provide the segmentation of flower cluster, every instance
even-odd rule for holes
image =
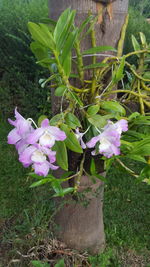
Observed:
[[[15,127],[8,135],[8,144],[14,144],[18,152],[19,156],[19,161],[26,167],[32,166],[36,174],[43,176],[47,175],[50,169],[55,170],[59,167],[53,164],[56,160],[56,151],[53,151],[52,149],[56,141],[64,141],[66,138],[66,134],[61,130],[57,127],[51,126],[50,127],[48,119],[44,119],[41,124],[41,127],[34,129],[31,124],[33,123],[32,119],[24,119],[19,113],[16,107],[15,112],[15,122],[9,119],[9,123]],[[128,124],[126,120],[122,119],[115,123],[108,121],[107,125],[102,129],[103,131],[98,135],[94,137],[86,143],[83,141],[83,137],[89,129],[89,128],[82,134],[77,127],[75,130],[75,134],[80,144],[83,149],[96,147],[92,152],[92,155],[101,154],[108,158],[112,157],[114,155],[120,155],[120,140],[122,132],[128,131]]]
[[[109,158],[113,156],[114,155],[119,155],[120,153],[120,142],[121,134],[122,132],[126,132],[128,129],[128,124],[126,120],[122,119],[115,123],[108,121],[108,124],[104,127],[103,132],[99,134],[100,135],[94,137],[86,144],[88,148],[92,148],[96,146],[97,142],[98,143],[98,147],[93,152],[92,150],[92,155],[94,155],[97,153],[103,154],[105,157]]]
[[[15,127],[8,135],[8,144],[14,144],[18,152],[19,156],[19,160],[23,165],[24,167],[28,167],[31,165],[34,169],[35,173],[42,176],[46,176],[50,169],[55,170],[59,167],[52,164],[56,161],[56,152],[52,150],[52,146],[53,147],[56,141],[62,141],[66,139],[66,134],[57,127],[51,126],[49,124],[49,120],[47,119],[43,120],[40,128],[34,129],[31,124],[32,120],[30,119],[26,120],[20,115],[16,107],[15,112],[15,116],[16,120],[14,121],[9,119],[9,123]]]

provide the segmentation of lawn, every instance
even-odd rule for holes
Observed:
[[[55,206],[51,197],[51,193],[50,189],[44,186],[36,189],[30,189],[31,180],[28,176],[29,169],[24,169],[17,160],[17,154],[13,146],[7,144],[6,137],[10,129],[7,123],[1,122],[0,133],[0,185],[1,217],[0,221],[1,235],[1,266],[11,266],[20,267],[33,266],[30,261],[34,259],[44,261],[46,253],[46,249],[51,246],[54,239],[51,225],[55,226],[53,219],[53,215],[55,211]],[[134,178],[129,175],[123,170],[114,165],[108,175],[108,182],[105,186],[104,209],[104,218],[106,238],[106,249],[103,254],[95,256],[86,255],[86,263],[82,261],[82,265],[75,266],[98,266],[102,267],[109,266],[115,267],[138,266],[150,267],[150,240],[149,236],[150,208],[150,191],[148,185],[141,183],[137,183]],[[64,255],[55,255],[51,252],[51,259],[64,257]],[[133,168],[140,168],[133,162],[131,162]]]

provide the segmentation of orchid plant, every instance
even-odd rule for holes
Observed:
[[[9,123],[15,127],[8,135],[8,143],[15,145],[18,152],[20,162],[26,167],[32,166],[33,172],[29,174],[38,180],[32,184],[31,187],[38,186],[47,183],[51,185],[55,192],[54,196],[63,196],[68,193],[77,191],[82,175],[87,174],[89,178],[105,179],[99,172],[99,167],[97,164],[102,166],[102,170],[108,171],[113,162],[116,162],[132,175],[138,179],[150,183],[150,162],[149,158],[150,152],[150,140],[149,133],[150,117],[146,109],[150,106],[149,87],[150,78],[143,77],[145,59],[149,58],[150,48],[146,43],[145,37],[141,33],[142,46],[129,54],[122,56],[123,44],[127,25],[128,15],[123,26],[120,39],[117,50],[109,46],[96,46],[96,42],[94,26],[97,20],[94,16],[90,15],[84,20],[80,27],[76,27],[74,23],[75,11],[68,8],[60,16],[57,22],[49,20],[47,24],[29,22],[28,27],[34,41],[31,44],[31,48],[37,59],[37,63],[44,67],[48,68],[50,72],[50,78],[40,80],[42,89],[47,84],[54,93],[53,99],[57,101],[56,114],[49,120],[44,114],[39,118],[38,125],[30,118],[26,119],[15,108],[15,122],[9,119]],[[144,164],[143,168],[140,173],[136,174],[130,167],[126,165],[126,158],[138,161]],[[86,35],[91,35],[92,48],[81,52],[80,46],[83,39]],[[134,55],[138,56],[139,67],[137,70],[126,61],[127,57]],[[134,98],[135,102],[140,105],[140,110],[135,112],[129,109],[128,103]],[[77,156],[75,168],[71,169],[68,154],[70,152]],[[74,186],[66,188],[61,187],[62,182],[74,179]],[[55,172],[59,167],[65,171],[59,178],[55,177]],[[90,168],[86,169],[86,156],[90,154],[91,160]],[[85,65],[84,60],[85,57],[89,57],[92,61],[90,65]],[[132,37],[134,48],[138,46],[135,37]],[[130,78],[127,83],[127,89],[124,85],[124,78]],[[98,57],[105,56],[103,61],[99,62]],[[121,85],[121,89],[116,88]],[[118,55],[110,54],[113,52]],[[88,79],[86,78],[88,70]]]

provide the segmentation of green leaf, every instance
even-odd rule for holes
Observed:
[[[65,121],[68,126],[73,129],[76,129],[77,127],[81,127],[80,121],[78,119],[75,115],[71,113],[67,113],[67,115],[65,117]]]
[[[126,155],[127,158],[137,161],[141,162],[146,163],[146,162],[145,158],[139,155]]]
[[[28,27],[33,39],[36,41],[40,42],[39,43],[53,51],[54,49],[55,51],[55,43],[52,35],[49,30],[49,29],[46,25],[42,24],[38,24],[31,22],[29,22],[28,25]]]
[[[94,106],[90,106],[87,110],[88,115],[91,116],[97,114],[97,112],[98,112],[100,107],[98,106],[100,105],[92,105]]]
[[[103,118],[103,116],[97,114],[92,116],[88,118],[87,118],[90,123],[96,127],[97,127],[101,128],[105,126],[107,122],[105,118]]]
[[[101,104],[101,108],[109,112],[114,113],[119,113],[121,115],[125,115],[126,113],[125,109],[121,106],[122,105],[115,101],[102,101]]]
[[[106,165],[104,166],[107,173],[108,173],[108,172],[110,169],[115,159],[115,157],[111,157],[113,158],[104,158],[105,160],[104,164]]]
[[[102,181],[106,183],[108,182],[106,178],[105,177],[101,175],[96,173],[95,176],[97,178]]]
[[[60,74],[55,74],[51,75],[48,79],[44,80],[46,79],[40,79],[39,82],[42,88],[44,88],[46,84],[52,80],[57,78],[59,75]]]
[[[77,11],[73,10],[71,12],[70,8],[68,8],[62,13],[58,20],[54,33],[54,40],[56,41],[56,45],[59,52],[61,52],[61,51],[65,44],[71,29],[73,26],[75,16],[76,12]]]
[[[94,63],[96,64],[91,64],[83,67],[83,69],[91,69],[100,68],[108,66],[108,64],[100,63]]]
[[[55,27],[57,22],[56,21],[46,17],[45,18],[41,18],[40,21],[41,23],[48,24],[50,27],[52,24],[54,30],[54,26]]]
[[[89,49],[84,51],[83,54],[84,55],[89,54],[93,54],[106,51],[115,51],[116,53],[116,49],[112,48],[114,47],[108,46],[96,46],[98,47],[93,47]]]
[[[68,172],[64,172],[61,176],[61,178],[58,178],[62,180],[63,180],[67,178],[73,174],[73,171],[66,171]]]
[[[61,38],[61,36],[67,23],[68,23],[68,17],[70,16],[70,12],[71,12],[70,8],[66,8],[68,9],[64,10],[58,19],[58,20],[55,27],[54,34],[54,39],[57,45],[58,45],[59,42]]]
[[[62,130],[66,133],[67,137],[64,141],[67,147],[71,150],[78,153],[83,153],[83,151],[79,143],[78,139],[77,139],[75,134],[74,133],[67,125],[63,124],[60,126],[61,130]]]
[[[75,100],[76,103],[81,107],[83,107],[84,104],[83,103],[76,93],[70,91],[69,94],[72,99]]]
[[[58,114],[54,116],[50,119],[50,124],[51,126],[55,126],[59,123],[58,122],[62,121],[63,117],[63,113],[59,113],[61,114]]]
[[[82,23],[79,28],[78,35],[80,35],[88,23],[91,22],[92,19],[93,21],[94,17],[95,16],[91,15],[87,17]]]
[[[61,141],[56,141],[54,147],[53,145],[53,150],[56,151],[56,159],[57,163],[62,169],[67,170],[68,170],[68,158],[66,146],[64,140],[63,142]]]
[[[37,63],[43,66],[43,67],[47,67],[48,64],[49,66],[50,61],[49,63],[45,62],[44,63],[45,58],[46,60],[50,60],[52,63],[54,60],[48,58],[48,49],[42,45],[38,42],[34,41],[36,42],[32,42],[30,45],[30,48],[31,50],[34,54],[38,61]],[[42,61],[43,60],[43,63]]]
[[[31,188],[43,185],[44,184],[52,181],[54,179],[52,178],[45,178],[43,179],[38,181],[33,183],[33,184],[30,185],[30,189]]]
[[[65,267],[64,259],[60,259],[62,260],[59,260],[57,264],[56,263],[54,267]]]
[[[47,263],[43,263],[40,261],[35,260],[31,261],[31,262],[34,267],[49,267],[49,264]],[[62,267],[64,267],[63,265]],[[59,267],[59,266],[58,265],[58,267]],[[61,267],[61,266],[60,265],[60,267]]]
[[[52,64],[55,63],[55,60],[50,58],[44,58],[40,60],[36,62],[36,63],[46,67],[48,67]]]
[[[125,57],[122,57],[119,67],[115,68],[112,79],[112,82],[116,83],[120,81],[122,78],[123,80],[124,74],[123,74],[125,63]]]
[[[66,58],[67,56],[68,58],[68,53],[70,53],[75,41],[75,40],[77,36],[78,30],[77,28],[73,30],[73,31],[69,33],[68,37],[62,50],[61,61],[62,65],[63,65]]]
[[[142,133],[140,133],[136,131],[132,130],[128,130],[125,135],[126,137],[128,135],[130,138],[133,137],[137,140],[134,141],[140,141],[140,140],[145,138],[145,135]]]
[[[131,38],[133,47],[135,51],[137,51],[141,49],[140,45],[136,39],[134,35],[132,35]],[[139,56],[138,54],[137,56]]]
[[[72,193],[74,191],[74,187],[70,187],[63,189],[52,196],[54,197],[63,196],[67,194]]]
[[[141,141],[132,143],[134,146],[130,153],[130,154],[134,154],[142,156],[149,156],[150,154],[150,138],[148,137]]]
[[[143,76],[143,78],[148,79],[150,79],[150,71],[146,71]]]
[[[150,165],[147,164],[147,167],[146,165],[142,171],[141,170],[140,176],[144,176],[146,178],[150,178]]]
[[[131,121],[136,118],[140,116],[140,113],[138,112],[133,112],[128,118],[129,121]]]
[[[90,23],[90,24],[88,28],[84,34],[82,35],[81,40],[83,40],[87,35],[91,33],[92,29],[93,30],[98,19],[98,16],[97,16],[91,20]]]
[[[41,115],[38,119],[38,127],[41,127],[41,124],[44,119],[47,119],[47,116],[43,115]]]
[[[64,61],[63,62],[63,68],[66,75],[68,78],[70,76],[71,68],[72,60],[71,56],[71,52],[68,52],[68,53]]]
[[[57,180],[54,180],[51,184],[54,191],[56,192],[57,196],[63,196],[63,189],[60,183],[59,179],[55,179]]]
[[[58,87],[55,89],[55,96],[59,96],[58,97],[62,96],[67,88],[65,85],[62,85]]]
[[[133,122],[135,125],[150,125],[150,116],[141,115],[136,118],[135,119]]]
[[[146,47],[147,43],[146,42],[146,38],[144,34],[144,33],[141,32],[139,33],[140,35],[141,42],[144,48]]]
[[[90,171],[91,175],[95,175],[96,173],[96,167],[94,159],[92,157],[90,165]]]

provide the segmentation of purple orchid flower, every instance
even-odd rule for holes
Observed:
[[[85,133],[81,133],[79,130],[79,128],[76,128],[75,133],[76,136],[82,148],[85,149],[86,148],[86,144],[84,143],[83,139],[82,139]]]
[[[56,161],[56,152],[51,150],[47,148],[44,148],[38,144],[34,145],[32,145],[27,147],[20,155],[19,157],[19,161],[23,164],[24,167],[29,167],[31,164],[34,169],[35,173],[41,176],[47,176],[48,173],[50,169],[55,170],[59,168],[59,167],[52,164],[53,163]]]
[[[50,148],[55,144],[55,141],[62,141],[66,139],[66,134],[57,127],[51,126],[49,125],[49,121],[50,120],[46,119],[42,121],[41,126],[41,127],[35,130],[34,131],[33,133],[29,134],[28,138],[27,139],[28,144],[34,144],[38,142],[42,146]]]
[[[98,141],[100,143],[98,147],[98,151],[101,155],[102,154],[108,158],[112,157],[114,155],[119,155],[120,153],[120,148],[119,150],[120,144],[121,133],[127,131],[128,129],[128,125],[126,120],[122,119],[116,123],[114,123],[110,121],[108,123],[104,128],[104,131],[100,134],[97,136],[92,138],[86,145],[90,148],[94,147]],[[92,150],[92,155],[94,155],[96,154],[96,150],[94,150],[93,152]]]
[[[14,121],[10,119],[8,119],[9,123],[14,126],[15,126],[15,129],[11,130],[9,134],[8,135],[8,144],[15,144],[19,141],[23,139],[25,140],[28,134],[32,132],[34,130],[32,126],[31,125],[31,121],[25,119],[21,116],[17,110],[17,108],[15,108],[15,116],[16,120]]]

